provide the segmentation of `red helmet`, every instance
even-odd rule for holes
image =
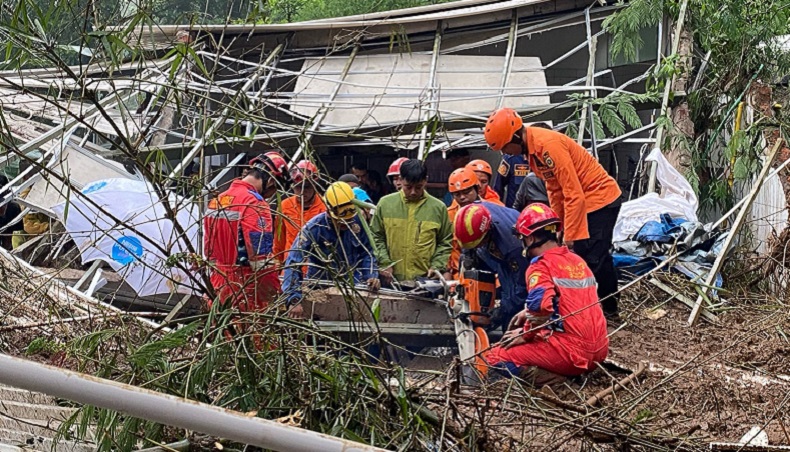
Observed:
[[[489,178],[493,176],[493,172],[491,167],[489,163],[484,160],[480,159],[476,159],[467,164],[465,167],[477,172],[482,172],[488,174]]]
[[[274,177],[282,180],[287,181],[289,178],[288,166],[286,161],[278,151],[269,151],[250,160],[249,165],[253,168],[261,170]]]
[[[387,174],[387,177],[400,176],[400,168],[403,163],[409,160],[409,159],[405,157],[401,157],[392,162],[391,166],[390,164]]]
[[[456,215],[454,226],[455,230],[455,236],[462,248],[469,249],[477,247],[491,228],[492,224],[492,218],[490,213],[486,207],[479,203],[473,203],[461,208]]]
[[[294,183],[298,183],[302,182],[306,178],[308,178],[315,181],[318,177],[318,169],[313,163],[308,160],[301,160],[291,169],[290,174],[291,179]]]
[[[547,205],[540,203],[533,203],[526,207],[519,216],[516,223],[516,232],[522,236],[528,237],[538,230],[554,227],[552,232],[558,233],[562,231],[562,224],[560,219],[556,213]]]
[[[513,140],[513,136],[523,127],[523,121],[516,111],[510,108],[502,108],[492,113],[489,118],[484,129],[484,136],[487,143],[490,148],[495,151],[501,151],[504,146],[508,144]]]
[[[454,170],[451,174],[448,181],[448,189],[450,193],[453,193],[465,190],[471,187],[480,185],[478,179],[473,170],[468,167],[465,167]]]

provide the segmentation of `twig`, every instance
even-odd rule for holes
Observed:
[[[634,373],[616,382],[612,386],[597,393],[586,401],[586,404],[593,407],[610,394],[619,386],[625,389],[626,385],[632,382],[644,373],[647,366],[644,362],[640,362],[639,366]]]

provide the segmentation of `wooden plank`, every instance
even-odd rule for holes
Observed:
[[[759,191],[768,173],[779,150],[782,146],[784,140],[780,137],[777,141],[763,164],[762,170],[756,179],[754,184],[731,227],[728,235],[722,247],[721,253],[717,257],[712,267],[697,299],[688,320],[689,326],[693,326],[696,322],[701,312],[703,301],[715,281],[716,276],[722,268],[726,255],[746,217],[747,213],[751,210],[751,206]]]

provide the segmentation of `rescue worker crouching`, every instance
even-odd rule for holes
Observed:
[[[279,294],[280,284],[272,256],[273,248],[273,225],[271,212],[265,196],[271,196],[279,185],[287,184],[288,175],[285,160],[277,152],[269,152],[251,160],[242,177],[231,182],[230,187],[210,202],[204,219],[204,248],[207,259],[211,265],[210,280],[220,303],[229,303],[243,312],[262,311]],[[214,300],[208,300],[209,308]]]
[[[488,364],[508,376],[517,376],[537,386],[558,382],[569,376],[578,376],[591,370],[606,358],[608,350],[607,324],[597,296],[595,279],[589,267],[580,257],[558,243],[558,235],[562,230],[562,224],[557,214],[544,204],[531,204],[521,213],[516,224],[516,231],[531,261],[527,271],[528,289],[525,309],[512,320],[501,342],[483,355]]]
[[[274,253],[276,258],[281,262],[285,262],[291,245],[296,238],[304,224],[317,215],[327,210],[317,190],[317,184],[319,176],[318,168],[311,162],[307,160],[301,160],[290,171],[291,184],[294,195],[283,200],[279,208],[275,221],[275,230]]]
[[[301,304],[302,296],[302,282],[305,277],[312,279],[331,279],[348,280],[347,275],[352,273],[355,285],[365,283],[371,291],[377,291],[380,287],[377,266],[372,245],[357,212],[357,208],[353,202],[355,195],[352,188],[346,182],[335,182],[326,190],[325,201],[328,210],[312,218],[302,229],[299,235],[292,245],[286,263],[283,284],[283,289],[289,309],[288,316],[294,318],[304,318],[304,311]],[[302,273],[306,267],[306,274]]]
[[[598,284],[598,294],[607,317],[618,317],[617,294],[617,277],[611,253],[613,231],[620,208],[621,190],[617,183],[588,151],[563,133],[536,127],[525,127],[521,118],[512,108],[502,108],[491,114],[484,129],[484,135],[490,149],[511,155],[525,155],[528,159],[530,169],[545,182],[550,204],[564,225],[563,242],[589,264]]]
[[[455,237],[464,251],[462,258],[464,270],[474,269],[490,271],[497,275],[500,286],[500,307],[492,315],[490,327],[506,326],[510,321],[522,308],[527,295],[525,277],[528,261],[524,255],[520,241],[513,235],[513,227],[519,215],[515,210],[499,205],[487,202],[475,202],[460,209],[455,220]]]
[[[468,166],[467,167],[456,169],[451,174],[448,181],[448,189],[454,200],[448,209],[448,213],[451,223],[454,223],[458,212],[461,208],[481,199],[480,195],[481,189],[479,180],[474,170]],[[448,272],[444,275],[447,280],[456,280],[459,278],[461,247],[455,238],[452,243],[452,250],[450,258],[448,262]],[[501,205],[502,203],[497,199],[489,202]]]

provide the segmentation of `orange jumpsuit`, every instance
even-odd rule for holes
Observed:
[[[204,247],[206,256],[211,265],[211,282],[221,302],[230,302],[242,312],[264,310],[268,304],[280,291],[280,283],[275,266],[264,266],[271,257],[273,236],[271,215],[269,205],[252,185],[242,180],[234,180],[228,190],[209,202],[208,209],[204,218]]]
[[[507,349],[501,346],[496,346],[487,352],[484,356],[489,365],[510,375],[519,375],[523,368],[534,366],[565,376],[576,376],[596,368],[595,364],[603,361],[608,353],[607,325],[596,292],[596,281],[590,269],[581,258],[564,247],[558,247],[548,251],[533,260],[526,272],[527,288],[526,311],[537,317],[549,317],[548,325],[536,331],[529,330],[540,325],[531,325],[528,321],[524,326],[527,342]]]
[[[316,216],[326,211],[326,207],[320,196],[316,194],[313,199],[312,204],[305,210],[302,206],[300,197],[296,196],[292,196],[282,201],[275,223],[275,228],[276,234],[274,242],[274,256],[281,262],[285,262],[289,251],[294,241],[299,234],[304,224]]]

